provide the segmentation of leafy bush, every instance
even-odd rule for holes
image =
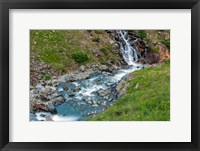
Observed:
[[[78,63],[80,64],[85,62],[89,60],[89,58],[87,54],[82,51],[81,52],[80,50],[72,54],[72,58]]]
[[[140,30],[137,32],[137,36],[138,36],[142,39],[146,38],[146,34],[145,30]]]
[[[168,39],[166,40],[161,40],[160,42],[163,44],[170,50],[170,40]]]
[[[111,50],[111,46],[107,45],[103,46],[101,49],[100,47],[100,51],[104,53],[106,55],[108,55],[110,50]]]
[[[100,40],[99,36],[95,35],[97,36],[93,37],[92,41],[97,42],[101,41]]]

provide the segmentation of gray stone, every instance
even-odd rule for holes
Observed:
[[[120,48],[119,45],[116,43],[114,43],[112,46],[112,47],[114,50],[118,50],[118,53]]]
[[[122,96],[126,93],[126,89],[128,85],[126,82],[122,80],[122,81],[119,82],[116,88],[116,89],[118,93],[118,98]]]
[[[80,71],[83,72],[85,71],[85,66],[83,65],[80,66]]]
[[[104,71],[108,70],[108,67],[105,65],[101,65],[100,67],[99,65],[99,70]]]

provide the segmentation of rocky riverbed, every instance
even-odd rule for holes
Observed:
[[[45,81],[41,80],[36,86],[31,88],[30,95],[30,109],[31,107],[30,120],[32,121],[43,120],[47,121],[63,119],[61,120],[85,120],[88,118],[93,117],[107,109],[110,106],[120,97],[122,96],[124,91],[127,85],[123,82],[129,79],[125,75],[134,71],[142,68],[143,66],[138,65],[137,67],[130,66],[118,67],[117,66],[110,68],[104,65],[99,66],[93,64],[91,69],[81,65],[80,69],[72,73],[71,73],[56,77],[55,76],[50,80]]]

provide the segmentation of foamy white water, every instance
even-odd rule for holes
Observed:
[[[122,42],[121,44],[120,42],[120,50],[122,54],[124,61],[129,65],[137,66],[136,65],[138,64],[134,63],[138,61],[138,55],[136,50],[134,50],[136,49],[132,47],[129,42],[128,43],[129,38],[126,31],[122,30],[118,30],[117,32],[119,37]]]
[[[39,112],[35,114],[37,119],[37,120],[42,121],[46,121],[46,117],[48,117],[48,116],[54,121],[76,121],[80,118],[79,117],[73,116],[62,116],[55,114],[57,115],[52,115],[51,113],[45,112]]]

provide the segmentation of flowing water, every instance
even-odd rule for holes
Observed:
[[[136,49],[133,47],[131,45],[129,41],[130,39],[127,32],[123,30],[119,30],[117,31],[120,41],[121,41],[120,46],[120,51],[124,60],[128,65],[137,66],[138,56]]]
[[[122,30],[117,31],[121,45],[120,46],[120,51],[124,60],[129,66],[125,68],[114,71],[112,73],[103,71],[104,72],[97,72],[89,76],[89,78],[75,81],[76,82],[61,82],[57,87],[58,94],[64,97],[65,103],[56,106],[57,115],[53,115],[50,113],[44,112],[40,112],[35,114],[31,114],[30,117],[31,120],[46,120],[46,116],[50,116],[52,120],[57,121],[76,121],[85,120],[91,117],[93,117],[103,112],[117,100],[117,92],[116,87],[118,83],[122,80],[124,76],[134,71],[142,68],[143,66],[137,63],[138,57],[136,49],[131,46],[129,42],[129,38],[127,32]]]

